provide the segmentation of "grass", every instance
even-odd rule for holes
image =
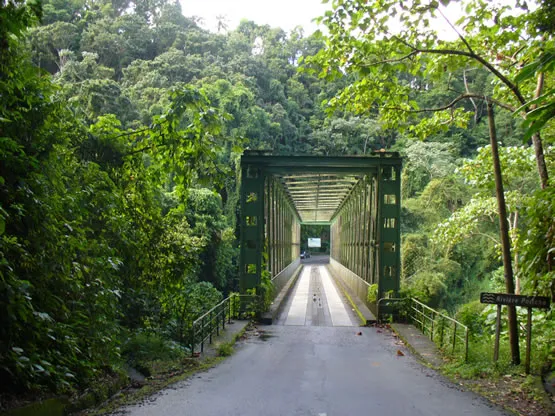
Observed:
[[[201,361],[193,359],[187,359],[194,363],[189,366],[181,364],[181,369],[177,368],[180,363],[174,363],[173,367],[170,362],[165,364],[164,368],[173,368],[174,372],[156,374],[150,377],[145,385],[140,388],[128,388],[121,391],[102,405],[95,409],[91,409],[80,414],[87,415],[97,416],[109,414],[125,406],[139,402],[149,396],[173,384],[183,380],[198,372],[208,370],[223,360],[223,357],[210,357]]]
[[[144,385],[137,387],[130,386],[122,390],[101,406],[81,413],[83,415],[105,415],[116,411],[122,407],[139,402],[170,385],[183,380],[198,372],[205,371],[215,366],[234,352],[234,345],[245,333],[246,327],[234,334],[231,341],[214,345],[217,356],[207,354],[200,358],[191,358],[184,351],[176,350],[173,344],[166,345],[155,337],[139,337],[127,346],[127,353],[132,352],[134,361],[147,368],[150,374],[145,381]],[[155,359],[152,357],[160,357]]]
[[[232,355],[234,351],[233,344],[231,343],[223,343],[219,345],[218,345],[216,349],[218,357],[227,357]]]
[[[149,333],[139,332],[132,335],[123,345],[123,354],[126,358],[127,363],[145,376],[150,376],[154,374],[163,372],[169,370],[163,367],[171,366],[187,357],[190,354],[188,350],[177,343],[166,339],[159,335],[154,333]]]
[[[484,337],[472,340],[469,350],[469,358],[466,363],[461,358],[453,357],[451,362],[442,367],[441,371],[450,379],[487,398],[492,402],[520,415],[535,416],[547,416],[552,415],[553,404],[543,388],[541,377],[541,363],[545,357],[540,350],[532,355],[532,374],[525,374],[524,364],[516,365],[511,364],[511,355],[508,340],[501,340],[500,345],[499,358],[497,362],[493,362],[493,343],[486,335]],[[521,346],[521,355],[524,356],[525,351]]]
[[[444,346],[442,354],[445,363],[438,369],[455,383],[475,392],[485,397],[490,401],[510,411],[523,416],[553,416],[553,402],[543,388],[541,374],[552,365],[552,357],[545,333],[550,331],[541,331],[538,324],[536,331],[532,338],[531,365],[531,375],[526,375],[524,363],[517,365],[512,364],[509,343],[506,334],[502,334],[498,362],[493,362],[493,336],[486,332],[480,336],[470,336],[468,360],[464,361],[463,343],[457,342],[457,350],[451,355],[451,345]],[[520,344],[520,353],[523,361],[526,353],[525,344],[525,337],[521,335]]]

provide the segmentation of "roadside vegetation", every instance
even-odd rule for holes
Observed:
[[[404,293],[455,317],[472,329],[470,362],[452,359],[447,370],[462,377],[503,380],[508,374],[521,385],[531,384],[515,361],[515,345],[524,351],[523,312],[517,310],[508,325],[504,311],[503,349],[498,366],[491,361],[495,310],[478,302],[481,290],[555,297],[555,193],[553,189],[555,66],[553,8],[549,0],[539,1],[533,10],[524,2],[466,1],[458,24],[441,15],[449,2],[335,0],[321,20],[327,33],[305,34],[301,27],[289,32],[248,21],[229,31],[222,20],[218,33],[209,32],[175,2],[54,0],[35,1],[0,0],[0,381],[1,410],[13,400],[82,392],[99,380],[119,374],[127,366],[153,373],[153,355],[162,362],[182,361],[189,350],[188,330],[193,320],[237,288],[237,162],[243,148],[272,150],[274,154],[361,155],[383,150],[398,151],[405,159],[402,177],[402,284]],[[552,373],[555,359],[555,322],[551,311],[534,310],[532,374],[538,377]],[[454,25],[452,41],[443,39],[433,32],[432,18]],[[222,345],[221,355],[229,355],[233,348]],[[498,214],[502,199],[507,216]],[[498,162],[502,180],[493,173]]]
[[[346,0],[333,2],[328,12],[318,20],[327,28],[326,46],[305,61],[304,70],[331,81],[351,79],[327,104],[328,115],[346,110],[358,114],[372,114],[379,125],[397,132],[396,141],[390,148],[399,150],[406,158],[402,178],[403,207],[402,216],[402,286],[405,295],[413,297],[460,320],[471,329],[470,354],[467,364],[459,357],[451,357],[450,373],[459,376],[492,379],[523,374],[525,368],[519,365],[525,350],[525,310],[504,306],[502,339],[503,351],[497,364],[492,361],[496,306],[479,304],[479,292],[496,292],[554,297],[555,196],[552,183],[554,140],[553,132],[554,32],[551,2],[542,2],[532,5],[520,2],[444,1],[384,1]],[[532,371],[536,376],[552,377],[555,354],[555,323],[552,312],[536,309],[533,316]],[[451,32],[450,37],[436,31],[441,24]],[[520,405],[517,410],[527,414]]]

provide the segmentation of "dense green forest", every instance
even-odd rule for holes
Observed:
[[[470,0],[462,22],[467,31],[452,42],[439,40],[429,27],[419,27],[431,13],[440,18],[438,2],[411,1],[398,10],[393,1],[334,1],[321,21],[326,33],[304,34],[302,27],[289,32],[244,20],[232,31],[208,32],[174,1],[1,0],[0,5],[0,394],[30,391],[67,392],[82,388],[123,366],[137,340],[149,336],[179,352],[185,352],[189,322],[236,288],[237,161],[244,148],[272,150],[274,154],[350,155],[385,149],[400,152],[405,158],[402,180],[402,285],[405,293],[457,316],[478,334],[490,336],[491,313],[476,301],[481,290],[505,291],[508,271],[503,266],[488,109],[493,105],[506,203],[512,265],[517,293],[554,296],[555,193],[552,184],[555,133],[553,129],[555,52],[552,9],[547,0],[534,12],[522,13],[525,3],[502,7]],[[554,361],[555,326],[551,312],[536,313],[537,369]],[[386,24],[395,15],[405,26],[401,35],[391,35]]]

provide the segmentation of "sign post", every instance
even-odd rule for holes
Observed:
[[[508,294],[490,293],[484,292],[480,294],[480,302],[486,304],[497,304],[496,332],[495,336],[494,353],[494,362],[497,362],[499,353],[499,343],[501,323],[501,309],[502,305],[513,305],[527,308],[527,326],[525,371],[528,375],[530,371],[531,341],[531,335],[532,331],[531,327],[532,321],[532,308],[540,308],[549,309],[550,305],[550,298],[537,296],[527,296]]]
[[[526,347],[525,370],[526,374],[529,374],[530,370],[531,350],[531,335],[532,313],[532,307],[528,307],[527,310],[527,330]]]
[[[494,350],[494,354],[493,361],[496,362],[498,361],[499,351],[500,334],[501,326],[501,315],[502,305],[498,303],[497,307],[496,326],[495,332],[496,330],[495,337]]]

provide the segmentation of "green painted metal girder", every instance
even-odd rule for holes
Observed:
[[[265,169],[272,168],[286,168],[293,167],[295,172],[302,172],[299,168],[303,167],[310,168],[316,168],[325,167],[330,169],[340,167],[348,168],[348,172],[355,174],[371,166],[378,166],[389,165],[393,166],[397,165],[400,159],[399,154],[395,152],[389,152],[385,153],[378,153],[379,156],[332,156],[328,157],[316,156],[263,156],[246,153],[242,158],[242,163],[257,165],[263,165]],[[288,169],[283,173],[294,173]],[[334,172],[329,170],[328,173]]]
[[[300,172],[325,173],[342,174],[347,174],[352,172],[353,168],[337,166],[338,167],[312,166],[298,166],[300,167],[295,167],[295,171]],[[279,167],[275,166],[271,166],[265,169],[267,173],[278,175],[283,175],[287,173],[288,168],[291,168],[291,166]],[[377,167],[367,167],[365,168],[360,168],[360,173],[377,173]]]
[[[350,269],[367,282],[378,284],[378,298],[389,292],[396,292],[399,287],[400,259],[400,181],[401,159],[397,153],[382,153],[371,156],[324,157],[308,156],[271,156],[249,151],[241,158],[242,181],[240,199],[242,216],[241,226],[240,286],[242,291],[259,286],[264,267],[273,277],[297,257],[300,249],[300,224],[327,224],[331,225],[332,245],[332,257]]]

